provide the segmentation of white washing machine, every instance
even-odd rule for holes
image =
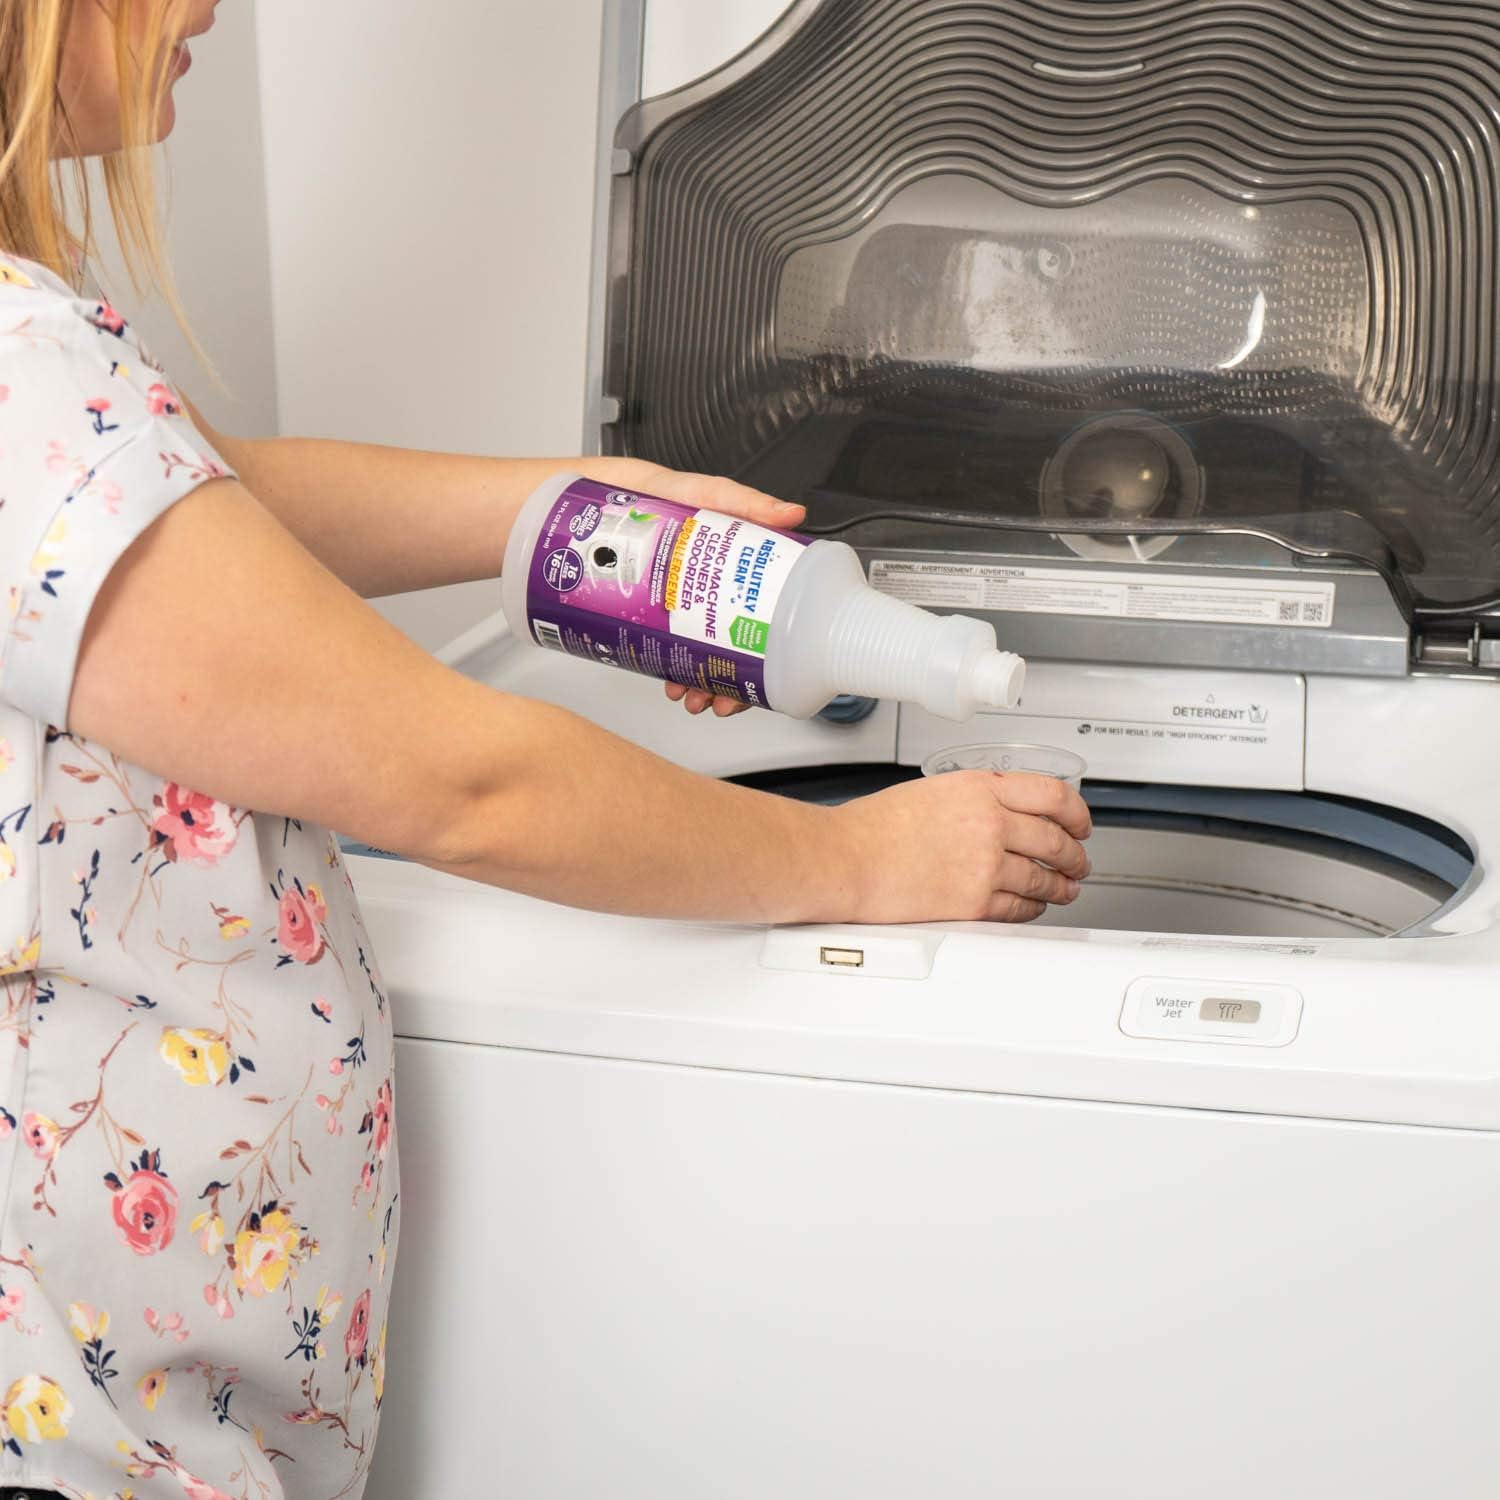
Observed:
[[[601,520],[579,548],[583,563],[584,584],[616,589],[628,599],[645,578],[659,536],[658,517],[625,502],[604,505]]]
[[[1491,1500],[1500,1484],[1494,1373],[1500,1326],[1500,887],[1490,869],[1500,845],[1500,406],[1500,4],[1381,0],[992,0],[801,0],[791,6],[609,6],[593,430],[608,449],[733,474],[810,503],[810,528],[856,544],[881,588],[987,618],[1033,665],[1021,708],[960,729],[892,705],[836,703],[821,720],[688,721],[650,682],[516,642],[498,619],[453,646],[449,659],[481,681],[569,706],[690,766],[829,801],[909,775],[932,750],[989,736],[1064,744],[1088,758],[1096,873],[1079,903],[1034,925],[772,930],[583,915],[357,851],[350,862],[389,984],[399,1031],[404,1226],[375,1500],[442,1493],[534,1500],[1060,1500]],[[663,95],[626,112],[643,75]]]

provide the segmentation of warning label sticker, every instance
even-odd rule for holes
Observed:
[[[870,584],[888,595],[927,607],[1205,623],[1265,625],[1298,628],[1329,628],[1332,624],[1337,589],[1331,582],[1276,579],[1261,584],[1239,577],[1219,579],[1207,575],[1150,573],[938,562],[880,560],[871,563]]]

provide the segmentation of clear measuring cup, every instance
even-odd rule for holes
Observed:
[[[948,748],[935,753],[923,763],[922,772],[927,776],[970,770],[987,770],[996,772],[1038,774],[1061,780],[1078,791],[1087,768],[1085,760],[1074,752],[1057,747],[1017,742],[995,742]]]

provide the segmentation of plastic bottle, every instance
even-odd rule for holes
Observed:
[[[842,543],[807,539],[722,514],[564,474],[545,482],[521,508],[508,545],[502,579],[503,608],[514,633],[543,646],[808,719],[839,695],[901,700],[958,722],[982,709],[1014,707],[1022,688],[1024,661],[997,648],[992,625],[962,616],[940,617],[869,587],[856,552]]]

